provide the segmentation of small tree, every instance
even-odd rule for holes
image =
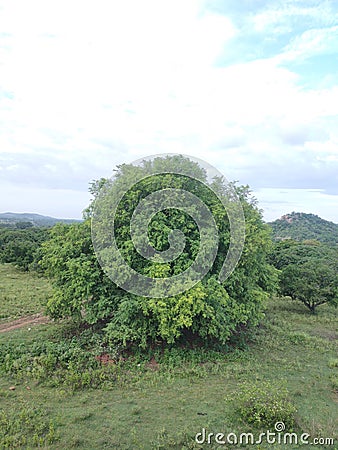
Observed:
[[[287,266],[281,271],[280,280],[280,287],[282,295],[290,296],[292,299],[301,301],[305,305],[314,313],[317,306],[325,303],[329,303],[336,306],[338,305],[338,274],[336,268],[330,264],[325,260],[315,259],[313,258],[299,264],[291,264]]]

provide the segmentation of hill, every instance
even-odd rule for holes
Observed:
[[[338,224],[325,220],[316,215],[296,212],[292,212],[291,214],[287,214],[281,217],[281,218],[269,223],[273,231],[273,236],[275,240],[281,240],[289,238],[300,241],[314,239],[327,244],[338,244]]]
[[[47,227],[55,225],[57,223],[73,223],[80,222],[80,220],[72,219],[62,219],[31,213],[15,213],[8,212],[4,213],[0,213],[0,226],[15,226],[21,223],[21,224],[25,223],[29,226],[28,224],[35,226]]]

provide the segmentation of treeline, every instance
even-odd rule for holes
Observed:
[[[49,228],[25,226],[23,221],[14,227],[4,226],[0,228],[0,263],[11,263],[22,270],[27,271],[30,269],[39,271],[40,269],[38,262],[40,258],[41,244],[49,238]]]
[[[328,302],[337,306],[338,300],[338,246],[323,243],[316,240],[307,239],[302,241],[297,241],[293,239],[284,239],[273,244],[272,249],[268,257],[269,263],[278,270],[279,278],[279,284],[278,293],[283,296],[288,296],[301,302],[314,313],[318,306]],[[22,222],[13,227],[0,227],[0,263],[10,263],[22,270],[26,271],[30,270],[44,272],[39,262],[44,254],[41,245],[53,234],[53,228],[31,227]],[[70,225],[63,225],[65,236]]]

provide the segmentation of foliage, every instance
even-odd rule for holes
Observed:
[[[40,264],[45,274],[53,280],[54,295],[47,305],[47,311],[52,318],[75,317],[79,319],[83,318],[86,322],[91,324],[101,321],[108,321],[113,315],[123,295],[123,291],[117,288],[103,272],[97,260],[92,246],[90,221],[88,220],[80,224],[69,225],[59,224],[52,228],[50,234],[50,240],[46,241],[41,247],[43,255]]]
[[[295,423],[295,418],[296,408],[289,398],[288,390],[280,383],[261,382],[251,384],[243,383],[236,397],[236,404],[239,414],[245,421],[258,427],[266,427],[273,430],[276,422],[283,422],[286,430],[291,429]]]
[[[280,218],[270,223],[273,233],[274,240],[292,239],[300,241],[309,240],[317,240],[323,243],[334,245],[338,244],[338,224],[322,219],[318,216],[313,214],[291,212],[293,213],[285,215]]]
[[[302,302],[313,312],[315,312],[316,307],[322,304],[327,303],[338,306],[338,273],[336,268],[332,267],[330,263],[325,260],[314,259],[310,259],[300,264],[292,264],[283,269],[280,279],[280,283],[281,293]]]
[[[100,386],[104,380],[104,373],[100,369],[100,363],[95,357],[96,349],[88,350],[88,343],[85,344],[75,337],[69,340],[65,339],[59,342],[55,342],[51,340],[40,342],[35,342],[31,345],[26,345],[24,342],[16,346],[10,345],[5,345],[1,348],[0,355],[0,370],[13,376],[19,379],[30,379],[45,383],[53,386],[66,385],[73,389],[86,388],[92,388]],[[92,342],[93,336],[88,341]]]
[[[68,224],[78,222],[81,220],[71,219],[59,219],[52,217],[42,215],[33,213],[0,213],[0,226],[13,227],[19,228],[36,227],[51,227],[58,223],[64,223]]]
[[[15,227],[18,229],[25,229],[33,227],[33,223],[28,221],[24,221],[20,222],[16,222]]]
[[[297,409],[295,432],[309,434],[313,437],[331,437],[337,440],[336,411],[337,370],[336,365],[336,313],[330,305],[323,305],[320,315],[304,314],[302,304],[286,297],[269,300],[261,326],[251,329],[249,337],[245,331],[247,346],[241,350],[232,348],[231,342],[216,352],[197,345],[191,348],[152,346],[137,355],[126,349],[122,354],[124,360],[116,364],[102,364],[100,368],[92,370],[75,355],[75,348],[80,348],[79,355],[86,353],[89,360],[102,351],[100,337],[91,329],[84,330],[68,322],[55,323],[0,334],[0,351],[11,354],[11,360],[34,351],[36,356],[45,354],[46,349],[55,356],[72,348],[73,358],[79,362],[77,370],[55,367],[58,376],[36,380],[23,368],[14,374],[0,370],[0,406],[10,418],[16,417],[22,409],[21,399],[25,399],[31,407],[46,412],[46,417],[40,422],[56,421],[55,429],[59,439],[54,443],[40,446],[51,450],[79,448],[91,449],[116,448],[152,448],[159,444],[166,449],[190,448],[188,442],[193,443],[195,435],[204,427],[209,431],[232,432],[254,431],[248,424],[243,426],[243,420],[234,406],[234,401],[244,381],[251,387],[253,380],[270,380],[271,386],[283,386],[281,380],[285,380],[289,393]],[[308,336],[307,341],[294,339],[295,334]],[[288,450],[291,445],[281,446],[277,444],[277,448]],[[94,389],[86,382],[91,375]],[[17,386],[14,392],[7,388],[12,385]],[[107,347],[104,351],[108,353],[115,349]],[[262,426],[261,431],[265,433],[266,427]]]
[[[34,260],[36,253],[42,242],[48,239],[48,230],[44,228],[26,227],[17,229],[6,227],[0,229],[0,262],[5,263],[11,263],[23,270],[27,271]]]
[[[281,242],[276,243],[269,257],[270,261],[276,268],[280,270],[280,293],[291,297],[302,302],[314,313],[317,306],[327,302],[337,306],[338,300],[338,248],[326,245],[316,241],[307,241],[299,242],[291,240],[286,240]]]
[[[25,402],[23,405],[12,407],[5,410],[0,408],[0,446],[2,449],[11,448],[9,449],[21,448],[44,447],[51,444],[57,440],[55,429],[55,424],[53,420],[49,419],[47,411],[29,405]]]
[[[301,242],[290,239],[288,239],[283,241],[277,242],[273,246],[269,256],[269,260],[272,265],[278,269],[281,270],[287,266],[293,264],[299,265],[310,259],[326,260],[335,267],[338,267],[338,247],[326,245],[318,241],[309,240]]]
[[[171,229],[180,229],[186,237],[186,244],[182,254],[173,262],[161,264],[146,260],[134,248],[130,232],[131,217],[139,201],[155,191],[165,188],[183,189],[196,194],[211,211],[219,229],[219,250],[212,269],[204,279],[188,291],[165,299],[140,297],[125,292],[106,277],[96,259],[91,241],[89,219],[79,225],[58,225],[53,228],[50,240],[42,245],[43,255],[41,265],[54,282],[55,294],[47,307],[52,317],[76,316],[91,324],[99,322],[106,325],[106,331],[110,339],[125,343],[136,342],[144,348],[150,341],[163,340],[172,344],[186,333],[192,333],[206,341],[217,340],[224,343],[238,327],[244,324],[257,324],[261,318],[264,301],[276,285],[276,271],[266,262],[266,255],[270,247],[269,228],[264,224],[259,210],[247,187],[233,185],[240,199],[246,219],[246,239],[243,255],[233,274],[222,285],[218,283],[217,277],[226,255],[230,239],[229,220],[221,202],[208,187],[205,173],[197,164],[181,156],[157,158],[152,162],[145,162],[139,167],[128,165],[119,166],[114,180],[123,186],[129,180],[134,180],[137,173],[145,175],[175,167],[187,167],[201,182],[197,182],[187,177],[170,173],[150,176],[135,184],[124,197],[118,208],[114,229],[118,246],[126,261],[138,272],[159,278],[180,273],[192,264],[199,249],[199,235],[197,224],[181,210],[171,209],[158,212],[150,223],[148,231],[150,243],[160,252],[168,248],[168,234]],[[229,190],[222,180],[214,179],[212,188],[227,198]],[[99,180],[91,185],[91,191],[95,199],[108,180]],[[92,214],[93,202],[86,211],[87,218]]]

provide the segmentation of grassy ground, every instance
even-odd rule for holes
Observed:
[[[0,264],[0,323],[15,319],[27,315],[42,312],[47,299],[51,294],[51,288],[48,282],[43,278],[33,274],[19,271],[9,264]]]
[[[142,364],[125,365],[112,385],[99,389],[86,389],[74,391],[70,386],[49,387],[47,383],[38,383],[26,377],[13,378],[4,372],[0,377],[0,438],[2,428],[7,427],[7,434],[12,436],[12,444],[7,444],[9,448],[14,448],[16,443],[22,443],[16,448],[34,448],[39,445],[52,449],[162,449],[217,448],[206,444],[200,446],[194,443],[194,436],[204,428],[209,432],[238,433],[252,431],[257,436],[264,427],[255,427],[243,421],[236,408],[236,399],[244,383],[269,381],[274,385],[285,385],[297,409],[295,431],[309,433],[312,439],[316,437],[334,437],[336,445],[303,446],[299,448],[338,448],[337,424],[337,312],[325,305],[318,309],[318,315],[313,316],[301,305],[285,299],[274,299],[268,304],[266,317],[260,328],[250,336],[250,341],[239,351],[228,351],[217,355],[211,354],[209,360],[198,362],[191,356],[185,360],[177,353],[155,365]],[[36,326],[31,331],[17,330],[0,336],[0,347],[9,344],[13,348],[23,344],[30,347],[36,342],[57,339],[64,324],[54,324]],[[249,445],[245,448],[265,449],[293,449],[298,447],[294,445],[276,445],[262,444],[253,447]],[[222,445],[218,448],[244,448],[243,446]],[[31,447],[25,447],[25,436],[31,440]]]

